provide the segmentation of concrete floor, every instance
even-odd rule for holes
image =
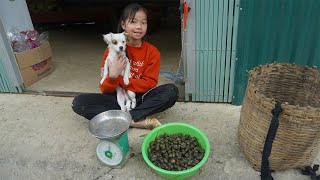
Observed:
[[[130,158],[122,169],[111,169],[100,164],[95,154],[95,149],[100,141],[88,133],[88,121],[74,113],[71,108],[72,97],[57,97],[20,94],[0,94],[0,138],[0,179],[78,179],[113,179],[117,180],[154,179],[161,179],[144,161],[141,154],[141,145],[145,134],[149,132],[149,130],[129,129],[129,143],[134,157]],[[200,103],[185,103],[181,102],[164,112],[155,115],[162,123],[177,122],[184,122],[194,125],[203,131],[209,139],[211,150],[209,159],[199,171],[190,179],[225,180],[251,180],[260,179],[260,173],[255,171],[241,153],[237,141],[237,131],[240,114],[240,106],[234,106],[226,104]],[[302,175],[296,170],[272,173],[275,180],[306,180],[311,178]],[[320,156],[317,157],[316,163],[320,163]]]
[[[111,169],[100,165],[95,154],[95,149],[99,142],[97,138],[92,137],[88,132],[88,121],[74,113],[71,108],[72,97],[64,97],[41,96],[21,94],[0,94],[0,138],[0,180],[5,179],[112,179],[121,180],[126,179],[130,180],[139,179],[162,179],[153,172],[144,161],[141,154],[141,145],[145,134],[149,132],[149,130],[129,129],[129,141],[131,149],[135,156],[129,159],[125,166],[121,169]],[[155,115],[162,123],[177,122],[184,122],[194,125],[204,131],[210,140],[211,150],[209,159],[195,176],[190,179],[227,180],[249,180],[260,179],[260,173],[255,171],[241,153],[237,141],[237,131],[240,114],[240,106],[234,106],[227,104],[199,103],[189,103],[179,102],[170,109]],[[52,74],[31,86],[26,90],[41,91],[92,92],[100,92],[98,86],[100,73],[99,71],[103,52],[106,46],[102,39],[100,34],[95,32],[91,29],[75,29],[63,28],[50,30],[50,41],[53,51],[53,58],[56,69]],[[162,54],[161,71],[176,73],[180,56],[180,32],[176,30],[161,30],[146,37],[149,41],[157,46]],[[308,176],[302,176],[298,170],[288,170],[290,171],[272,173],[276,180],[308,180]],[[173,82],[168,78],[161,76],[159,84]],[[320,163],[320,156],[317,156],[316,163]]]

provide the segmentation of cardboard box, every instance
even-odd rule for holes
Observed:
[[[24,82],[25,87],[27,87],[52,73],[54,71],[54,67],[51,59],[52,55],[52,53],[50,45],[48,41],[36,48],[25,51],[19,53],[15,53],[16,60],[19,66],[21,76]]]

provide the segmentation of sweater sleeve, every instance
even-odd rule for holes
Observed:
[[[123,88],[127,90],[130,90],[137,93],[142,93],[147,91],[157,86],[158,82],[158,79],[160,71],[160,53],[157,48],[154,47],[149,50],[151,51],[146,62],[148,62],[146,68],[139,79],[131,78],[129,83],[126,87],[123,82],[123,78],[118,78],[118,81]]]
[[[116,89],[119,84],[119,82],[116,78],[115,80],[110,78],[109,79],[109,75],[103,82],[101,85],[99,80],[99,86],[102,93],[113,93]],[[103,75],[104,66],[105,60],[108,54],[108,48],[107,48],[104,53],[102,61],[101,70],[101,76],[100,80],[102,79]]]

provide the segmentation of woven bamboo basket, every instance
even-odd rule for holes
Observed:
[[[247,87],[241,111],[238,133],[238,139],[241,150],[255,170],[260,171],[262,154],[266,137],[272,117],[271,111],[275,106],[276,101],[281,102],[282,111],[279,117],[279,126],[274,140],[270,157],[269,156],[270,169],[276,171],[285,170],[293,168],[300,168],[311,165],[319,152],[320,146],[320,72],[315,68],[285,63],[275,63],[257,67],[250,71]]]

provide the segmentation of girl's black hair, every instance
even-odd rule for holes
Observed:
[[[136,13],[140,10],[142,10],[146,15],[148,18],[148,13],[147,9],[140,5],[141,4],[134,3],[130,3],[132,4],[127,5],[122,12],[122,14],[120,18],[118,23],[118,27],[117,29],[118,33],[122,32],[123,30],[121,24],[123,22],[124,22],[129,19],[129,21],[132,21],[134,18]]]

